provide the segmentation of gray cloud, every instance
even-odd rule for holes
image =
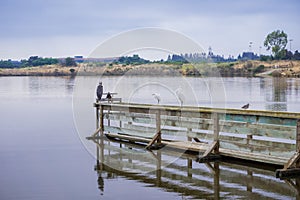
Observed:
[[[0,22],[1,26],[0,37],[0,52],[2,57],[25,57],[30,52],[45,54],[43,48],[47,48],[47,55],[53,53],[53,56],[60,54],[72,54],[76,52],[84,54],[90,51],[106,38],[117,33],[139,27],[160,27],[180,31],[195,40],[207,49],[210,44],[219,53],[236,55],[247,48],[249,41],[253,41],[258,49],[267,33],[275,29],[284,29],[293,40],[293,48],[300,48],[300,44],[297,38],[300,34],[298,23],[300,3],[296,0],[262,0],[244,1],[234,0],[218,1],[198,0],[184,1],[161,1],[157,0],[147,1],[131,1],[67,0],[62,1],[58,0],[47,1],[41,0],[1,0],[0,5]],[[27,44],[29,40],[31,44],[30,49]],[[22,50],[18,49],[22,43]]]

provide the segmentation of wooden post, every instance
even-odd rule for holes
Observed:
[[[132,157],[129,157],[128,160],[129,163],[132,164]],[[127,147],[131,150],[132,150],[132,147]],[[131,156],[131,155],[130,154],[130,156]]]
[[[157,156],[156,156],[157,158],[156,163],[157,161],[156,165],[157,163],[156,170],[156,186],[159,186],[157,187],[161,186],[161,163],[162,157],[161,152],[159,149],[157,152]]]
[[[121,116],[120,117],[119,126],[121,129],[122,125]],[[121,104],[122,100],[121,97],[119,101]]]
[[[101,136],[103,136],[104,128],[104,120],[103,111],[103,107],[100,103],[100,132]]]
[[[187,141],[191,142],[192,141],[192,137],[189,137],[189,133],[192,132],[192,128],[187,128]]]
[[[161,138],[161,120],[160,111],[159,109],[156,113],[156,133],[158,134],[157,141],[158,144],[161,144],[162,139]]]
[[[248,169],[247,172],[247,191],[252,192],[253,184],[253,172],[252,171]]]
[[[96,108],[96,130],[100,129],[99,128],[99,104],[97,104],[99,102],[100,101],[96,100],[96,105],[95,103],[94,105]],[[100,146],[96,145],[96,149],[97,163],[97,168],[99,165],[99,159],[100,161],[99,155],[100,151],[99,153],[99,147]],[[95,133],[93,134],[97,134],[99,133]]]
[[[252,134],[248,134],[247,137],[247,144],[248,146],[253,138],[253,135]],[[251,147],[251,152],[253,152],[253,149]]]
[[[214,176],[214,199],[220,199],[220,174],[219,163],[215,162],[214,165],[214,173],[215,171]]]
[[[214,148],[214,153],[218,154],[219,152],[219,118],[218,113],[213,113],[213,134],[214,142],[217,142],[217,145],[215,149]]]
[[[100,154],[101,168],[102,170],[104,163],[104,139],[102,136],[100,139]]]
[[[99,103],[98,105],[96,104],[95,103],[96,111],[96,131],[99,127]],[[97,102],[98,102],[98,101],[97,100]]]
[[[298,120],[297,120],[296,135],[296,152],[300,152],[300,119]]]
[[[109,117],[110,113],[110,107],[107,112],[108,116],[107,122],[108,124],[106,125],[110,126],[110,121]]]
[[[299,153],[300,153],[300,119],[297,120],[296,135],[296,152]],[[300,166],[300,161],[299,159],[296,163],[296,167],[299,168]]]
[[[299,200],[300,198],[300,194],[299,196],[300,192],[300,178],[296,178],[295,183],[296,189],[298,193],[297,198],[295,199]]]
[[[188,165],[187,170],[188,174],[187,172],[188,177],[192,178],[192,159],[191,158],[187,158],[187,165]]]

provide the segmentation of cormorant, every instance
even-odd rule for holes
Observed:
[[[106,98],[108,101],[111,101],[112,97],[111,93],[109,92],[108,91]]]
[[[99,82],[99,84],[97,88],[97,94],[96,92],[98,100],[101,100],[103,93],[103,89],[102,82]]]

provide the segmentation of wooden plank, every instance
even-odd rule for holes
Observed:
[[[208,146],[207,144],[203,143],[195,143],[191,142],[175,141],[177,142],[169,141],[165,141],[163,140],[162,144],[165,144],[167,148],[168,147],[169,147],[182,150],[187,151],[187,150],[197,152],[205,152],[207,150]]]
[[[112,133],[108,133],[104,135],[108,136],[107,137],[119,139],[130,141],[141,142],[145,143],[149,143],[152,139],[153,138],[147,138],[135,136],[128,135],[116,134]]]
[[[296,128],[294,127],[290,127],[275,125],[271,125],[251,124],[245,124],[241,125],[241,124],[232,123],[230,127],[229,126],[225,127],[224,126],[220,128],[222,132],[225,132],[239,134],[244,134],[256,136],[270,137],[277,138],[287,139],[291,140],[295,140],[296,135],[295,132]]]
[[[257,110],[232,109],[200,107],[179,106],[159,105],[147,104],[125,103],[120,103],[111,105],[106,103],[103,103],[103,105],[108,106],[115,106],[113,107],[121,111],[124,107],[126,111],[129,108],[134,110],[137,108],[145,109],[149,111],[149,107],[152,110],[171,111],[176,113],[186,113],[184,112],[191,113],[208,113],[206,114],[215,113],[223,114],[230,115],[228,114],[239,115],[258,116],[271,117],[278,118],[297,119],[295,120],[300,119],[300,113],[290,112],[271,111]],[[100,103],[94,103],[95,106]],[[142,113],[144,112],[143,110]],[[222,118],[221,116],[220,119]]]
[[[230,143],[238,143],[246,145],[261,146],[265,146],[275,150],[276,149],[280,149],[286,151],[294,151],[295,147],[295,145],[292,140],[288,141],[284,141],[278,140],[269,141],[267,140],[268,138],[259,139],[257,138],[253,138],[250,140],[246,138],[230,136],[221,134],[220,137],[220,141]]]
[[[237,142],[227,142],[221,141],[219,146],[225,149],[232,149],[240,152],[241,153],[248,152],[266,155],[274,155],[284,157],[290,157],[293,155],[293,151],[283,151],[283,149],[281,148],[276,148],[267,146],[257,145],[248,144],[244,144]]]
[[[253,124],[242,122],[225,122],[224,125],[221,125],[220,129],[223,133],[224,132],[239,134],[248,134],[260,136],[275,137],[286,139],[295,139],[295,127],[269,124]]]
[[[227,130],[231,130],[228,128],[232,127],[245,128],[245,132],[252,132],[246,130],[257,129],[266,129],[274,131],[294,132],[296,128],[295,126],[287,126],[272,124],[260,124],[256,122],[252,123],[247,122],[243,121],[232,121],[224,120],[220,119],[221,131]],[[161,119],[164,123],[169,123],[165,125],[176,125],[173,123],[177,122],[176,126],[182,126],[199,128],[198,124],[203,124],[212,125],[213,123],[212,119],[206,119],[198,117],[199,118],[195,118],[180,116],[171,116],[163,115],[162,114]],[[139,118],[137,117],[144,118],[151,118],[150,114],[131,113],[127,113],[126,116],[128,117]],[[123,113],[117,113],[114,115],[126,115]],[[232,132],[237,132],[234,128]],[[115,118],[116,119],[114,120],[119,120],[119,118]],[[154,115],[152,115],[152,118],[154,118]],[[110,118],[113,120],[114,118]]]
[[[278,165],[284,165],[288,160],[288,158],[287,157],[283,157],[277,156],[267,155],[249,152],[241,152],[237,150],[233,150],[229,149],[220,148],[220,155],[236,158],[258,162],[273,164]]]

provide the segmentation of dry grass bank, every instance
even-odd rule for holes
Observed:
[[[209,71],[211,71],[217,68],[222,76],[267,76],[272,75],[288,77],[300,77],[300,61],[245,61],[241,62],[227,63],[202,63],[198,65],[187,64],[179,65],[172,64],[154,63],[138,65],[105,64],[89,63],[80,64],[75,67],[64,67],[60,65],[49,65],[45,66],[7,69],[0,69],[0,76],[71,76],[76,74],[79,75],[106,75],[110,76],[131,75],[161,75],[174,76],[178,75],[189,76],[200,76],[205,75]]]

